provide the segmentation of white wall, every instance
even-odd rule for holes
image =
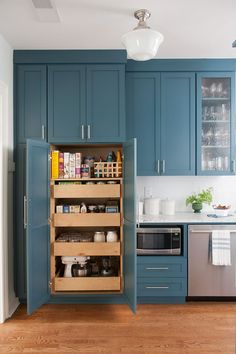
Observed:
[[[144,193],[144,187],[151,187],[153,196],[158,197],[162,199],[167,198],[176,200],[176,211],[184,211],[191,210],[191,206],[186,207],[185,202],[186,197],[194,192],[198,193],[204,188],[213,187],[213,203],[223,203],[230,204],[233,211],[236,211],[236,177],[234,176],[215,177],[207,176],[186,176],[168,177],[164,176],[158,177],[152,177],[138,177],[137,188],[138,197],[143,199]],[[203,212],[212,209],[208,206],[204,204]]]
[[[6,87],[7,93],[7,104],[6,113],[3,114],[3,122],[1,122],[1,140],[0,144],[1,148],[2,164],[2,172],[1,170],[3,184],[3,188],[0,189],[0,200],[2,203],[3,208],[1,217],[3,221],[1,229],[2,233],[0,235],[2,238],[7,240],[8,254],[8,262],[7,266],[8,270],[8,281],[4,282],[8,285],[8,310],[6,310],[6,316],[10,316],[15,309],[18,303],[14,293],[13,278],[13,221],[12,217],[13,213],[13,173],[12,169],[13,155],[13,49],[0,34],[0,82]]]

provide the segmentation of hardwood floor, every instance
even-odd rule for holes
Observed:
[[[236,303],[188,303],[184,305],[139,305],[137,314],[133,315],[127,306],[123,305],[46,305],[31,316],[27,316],[25,305],[19,308],[13,317],[0,326],[0,353],[79,353],[88,354],[111,353],[148,354],[152,353],[175,354],[215,354],[219,353],[230,354],[235,354],[236,324]]]

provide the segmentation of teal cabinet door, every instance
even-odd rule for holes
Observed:
[[[133,137],[137,138],[137,174],[141,176],[147,176],[158,175],[160,171],[160,73],[149,73],[134,72],[132,73],[127,73],[126,80],[126,88],[127,128],[127,137],[131,138]]]
[[[85,75],[86,70],[84,65],[49,65],[48,70],[48,141],[52,143],[72,143],[83,142],[85,139],[85,93],[86,88]]]
[[[203,72],[197,74],[197,175],[235,175],[235,88],[235,73],[229,72]]]
[[[27,150],[26,165],[27,169],[26,176],[26,198],[27,203],[25,219],[26,228],[27,272],[27,311],[29,315],[48,300],[50,295],[49,287],[50,261],[50,244],[48,218],[49,218],[49,178],[48,174],[49,168],[49,144],[43,142],[31,140],[27,140]]]
[[[123,142],[125,139],[125,70],[124,65],[87,65],[87,120],[86,135],[88,142]]]
[[[15,113],[16,121],[16,137],[17,143],[26,143],[26,139],[30,138],[37,139],[47,140],[47,105],[46,107],[47,97],[46,72],[46,65],[17,65],[16,70],[16,88],[15,92],[16,114]]]
[[[195,175],[195,73],[161,73],[161,132],[160,136],[161,146],[161,162],[160,166],[162,175]]]
[[[133,312],[136,312],[137,292],[137,286],[136,281],[137,277],[136,252],[136,140],[132,139],[131,141],[124,143],[123,147],[124,159],[124,166],[123,170],[124,180],[124,245],[124,294],[129,305]]]
[[[15,291],[16,295],[21,301],[25,301],[26,297],[27,297],[26,292],[26,230],[24,226],[24,197],[26,194],[26,144],[17,144],[15,151],[15,160],[16,164],[15,179],[15,190],[14,219],[15,221],[13,226],[14,230],[14,239],[15,243],[14,252],[14,258],[15,280]]]

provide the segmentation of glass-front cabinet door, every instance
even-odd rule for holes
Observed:
[[[197,95],[197,135],[198,133],[197,145],[198,157],[197,174],[204,175],[228,175],[235,174],[235,141],[234,132],[235,128],[234,99],[234,73],[224,73],[199,73],[197,77]]]

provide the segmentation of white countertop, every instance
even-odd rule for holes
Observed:
[[[206,213],[181,212],[180,212],[176,212],[175,215],[171,216],[163,215],[145,215],[139,216],[139,218],[138,222],[141,223],[185,223],[189,224],[194,223],[236,223],[236,213],[234,212],[231,213],[232,216],[222,217],[208,217]]]

